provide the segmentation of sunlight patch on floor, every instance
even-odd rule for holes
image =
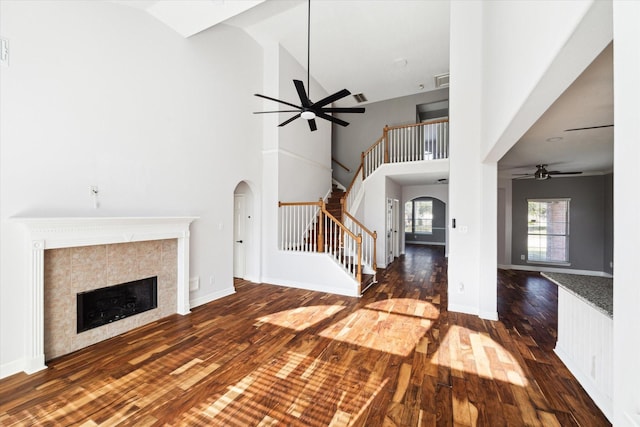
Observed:
[[[529,385],[526,375],[518,362],[511,353],[485,333],[481,333],[456,325],[452,325],[432,357],[431,362],[437,365],[451,367],[453,376],[464,378],[464,374],[471,374],[490,379],[496,380],[518,386],[525,387]]]
[[[380,301],[370,304],[320,332],[320,336],[397,355],[405,356],[411,353],[430,328],[439,314],[439,310],[428,302],[404,298],[402,299],[391,299]]]
[[[336,365],[309,355],[288,351],[275,359],[263,364],[249,374],[228,387],[224,393],[212,396],[207,401],[183,415],[183,420],[209,425],[221,425],[232,427],[243,427],[249,425],[303,425],[312,427],[331,426],[352,426],[366,410],[388,381],[371,371],[363,383],[363,370],[353,370],[347,365]],[[355,353],[346,356],[355,357]]]
[[[268,323],[297,331],[301,331],[317,323],[333,316],[345,308],[343,305],[318,305],[314,306],[300,307],[293,309],[279,312],[271,314],[258,318],[256,326],[264,323]]]

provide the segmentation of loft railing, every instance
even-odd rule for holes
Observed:
[[[446,159],[449,155],[448,119],[444,119],[416,124],[384,128],[382,137],[375,142],[367,151],[363,152],[361,162],[363,179],[365,179],[381,165],[385,163],[393,163],[428,160]]]
[[[327,211],[324,201],[314,202],[279,202],[280,212],[280,225],[279,248],[284,251],[307,252],[322,252],[332,256],[360,285],[362,282],[363,258],[363,239],[361,234],[356,235]],[[372,252],[368,248],[367,253]]]

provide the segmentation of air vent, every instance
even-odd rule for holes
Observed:
[[[449,87],[449,73],[445,73],[443,74],[435,75],[434,78],[435,82],[435,86],[436,88],[440,88]]]
[[[353,94],[354,99],[359,103],[366,102],[367,100],[367,99],[363,93]]]

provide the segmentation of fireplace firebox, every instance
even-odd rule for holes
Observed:
[[[77,333],[82,332],[140,313],[157,308],[157,275],[148,278],[84,292],[77,294]]]

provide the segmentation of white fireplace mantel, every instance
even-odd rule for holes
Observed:
[[[28,301],[27,308],[27,331],[25,372],[32,373],[46,368],[44,350],[44,250],[49,249],[170,239],[177,239],[177,303],[176,312],[183,315],[190,313],[189,298],[189,226],[198,217],[68,217],[46,218],[14,217],[12,220],[25,226],[28,245],[26,254],[30,271],[27,285]]]

